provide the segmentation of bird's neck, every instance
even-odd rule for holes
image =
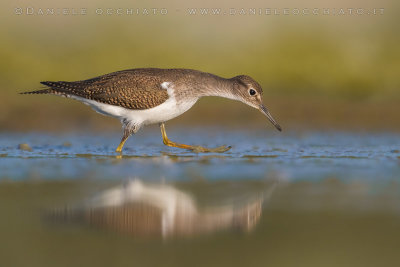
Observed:
[[[194,95],[199,98],[201,97],[208,96],[217,96],[236,100],[237,98],[233,92],[233,83],[231,79],[227,79],[212,75],[210,76],[205,77],[203,81],[197,85],[194,91]]]

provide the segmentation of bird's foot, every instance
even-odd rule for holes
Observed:
[[[231,149],[231,146],[221,146],[214,148],[207,148],[200,146],[192,146],[191,148],[187,148],[190,150],[196,153],[222,153],[227,151]]]
[[[175,147],[190,150],[196,153],[205,153],[209,152],[214,153],[222,153],[227,151],[231,149],[231,146],[222,146],[214,148],[206,148],[201,146],[197,146],[182,144],[176,143],[169,140],[167,134],[166,135],[165,125],[164,123],[160,123],[160,127],[164,144],[171,147]]]

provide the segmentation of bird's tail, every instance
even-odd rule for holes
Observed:
[[[43,85],[50,88],[46,88],[32,91],[22,92],[19,94],[52,94],[56,93],[54,89],[53,88],[56,84],[56,82],[42,81],[44,82],[39,82]]]
[[[20,94],[48,94],[52,93],[52,90],[50,89],[42,89],[38,90],[25,92],[20,92]]]

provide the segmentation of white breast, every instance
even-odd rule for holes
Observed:
[[[69,96],[72,98],[82,102],[92,107],[96,111],[101,114],[117,118],[121,120],[126,120],[132,122],[137,125],[146,125],[158,123],[165,122],[178,116],[182,114],[192,107],[196,103],[198,99],[196,98],[188,99],[187,101],[178,104],[175,98],[173,84],[169,82],[165,82],[161,84],[162,88],[166,89],[168,93],[169,97],[165,102],[155,107],[149,109],[143,110],[134,110],[121,107],[98,102],[93,100],[88,99],[76,96]]]

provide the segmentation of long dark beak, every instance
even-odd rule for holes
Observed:
[[[282,130],[281,126],[277,123],[270,113],[264,105],[260,105],[260,110],[271,122],[276,128],[277,130],[282,131]]]

